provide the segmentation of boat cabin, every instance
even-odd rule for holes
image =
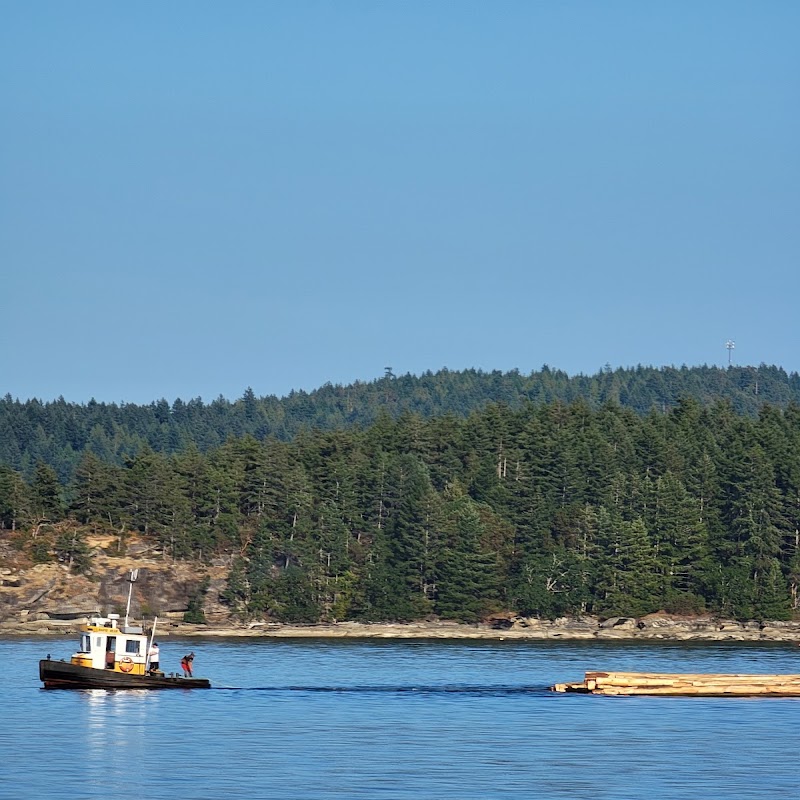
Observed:
[[[148,667],[148,639],[141,626],[118,625],[119,614],[110,614],[106,617],[92,617],[81,635],[80,650],[71,657],[71,663],[75,665],[136,675],[145,675]]]

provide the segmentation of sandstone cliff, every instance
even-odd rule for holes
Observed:
[[[0,633],[51,633],[74,630],[83,624],[88,616],[100,612],[125,614],[130,584],[128,579],[132,569],[139,569],[131,599],[130,616],[137,620],[159,618],[161,626],[176,627],[182,620],[191,600],[208,581],[208,589],[203,597],[203,605],[208,623],[227,624],[228,612],[219,602],[219,593],[225,584],[228,568],[188,562],[174,562],[164,559],[136,537],[127,540],[124,555],[114,555],[115,538],[110,536],[90,536],[91,568],[89,574],[78,574],[66,565],[55,563],[34,564],[25,555],[14,549],[11,536],[0,537]]]

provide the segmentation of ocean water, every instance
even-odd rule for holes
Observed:
[[[207,691],[45,691],[38,681],[38,658],[69,658],[75,642],[67,638],[0,641],[0,798],[191,798],[197,800],[237,797],[321,800],[368,798],[399,800],[488,800],[492,798],[662,798],[696,800],[703,798],[796,798],[800,789],[800,699],[611,698],[550,693],[551,683],[581,679],[587,669],[707,672],[800,673],[800,650],[787,645],[467,642],[461,641],[191,640],[162,639],[162,669],[178,672],[180,656],[189,649],[196,651],[195,674],[211,678],[214,688]]]

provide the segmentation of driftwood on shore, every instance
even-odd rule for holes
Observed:
[[[560,683],[551,687],[553,691],[607,695],[657,695],[680,696],[750,696],[763,695],[787,697],[800,695],[800,674],[675,674],[590,671],[585,673],[584,681],[576,683]]]

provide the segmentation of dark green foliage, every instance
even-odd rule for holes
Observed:
[[[653,544],[642,519],[637,518],[629,522],[606,512],[602,508],[599,523],[600,530],[599,534],[605,557],[600,567],[599,589],[597,602],[598,610],[609,616],[616,614],[628,616],[637,616],[656,611],[663,605],[664,597],[659,585],[659,565]]]
[[[39,462],[36,466],[31,486],[30,496],[31,508],[34,517],[42,521],[56,522],[63,518],[64,505],[62,497],[62,488],[55,470],[49,465]]]
[[[203,608],[204,604],[204,600],[210,586],[210,580],[207,576],[201,583],[190,595],[186,611],[183,618],[184,622],[195,624],[205,624],[206,620]]]
[[[672,410],[691,397],[700,409],[726,398],[734,414],[755,417],[766,404],[781,409],[800,402],[800,375],[762,364],[757,367],[633,368],[605,369],[592,376],[571,376],[546,366],[525,376],[515,369],[509,372],[473,370],[428,372],[419,376],[406,375],[341,386],[328,384],[313,392],[291,392],[287,397],[257,397],[249,387],[241,399],[232,402],[220,397],[211,402],[176,399],[171,406],[164,398],[147,405],[100,403],[74,404],[63,401],[15,400],[9,394],[0,399],[0,462],[31,477],[37,461],[53,466],[62,481],[69,481],[85,452],[90,451],[105,462],[119,465],[146,445],[156,452],[173,454],[194,446],[201,452],[209,452],[231,438],[249,435],[261,441],[270,436],[287,442],[303,431],[368,426],[384,417],[446,418],[442,428],[452,428],[452,418],[462,418],[495,402],[510,410],[519,410],[530,402],[535,404],[570,403],[582,398],[588,410],[620,406],[639,414]],[[431,440],[419,450],[430,462],[433,485],[442,488],[437,462],[447,463],[453,455],[449,448],[458,443],[438,430],[420,428],[422,435]]]
[[[77,528],[59,533],[55,540],[54,549],[56,559],[60,562],[65,564],[71,569],[80,573],[89,573],[91,569],[91,563],[90,552],[84,536]]]
[[[743,618],[782,619],[797,613],[800,571],[800,406],[740,408],[731,401],[708,405],[697,371],[606,373],[579,381],[545,368],[533,379],[514,374],[441,373],[413,383],[415,403],[430,409],[446,403],[438,390],[467,381],[469,396],[447,401],[454,412],[430,419],[400,406],[412,379],[386,378],[379,381],[383,405],[372,426],[300,431],[291,442],[270,434],[274,408],[250,392],[238,403],[157,403],[139,412],[139,421],[157,419],[160,437],[126,434],[114,408],[88,404],[92,429],[68,482],[58,481],[59,460],[39,462],[26,472],[0,465],[0,527],[18,531],[36,560],[58,559],[82,570],[89,566],[78,527],[139,531],[164,558],[224,559],[233,564],[222,600],[243,617],[299,622],[352,619],[405,621],[431,616],[472,622],[502,608],[544,617],[587,613],[636,616],[660,610],[682,613],[710,612]],[[5,398],[0,424],[39,432],[52,411],[77,438],[81,412],[65,403],[19,405]],[[291,403],[322,425],[327,418],[315,402],[325,397],[338,408],[341,425],[353,420],[360,386],[347,395],[329,386],[314,395],[292,395]],[[661,395],[670,401],[649,404],[642,416],[607,399],[634,389],[641,397]],[[764,368],[758,396],[786,380],[785,402],[798,388],[796,378]],[[486,381],[502,402],[472,403]],[[671,397],[677,385],[694,386],[696,397]],[[196,595],[187,615],[200,620],[203,595]],[[213,436],[201,423],[209,413],[218,422]],[[12,447],[27,462],[21,437]],[[728,381],[727,371],[701,373]]]
[[[453,482],[447,488],[441,513],[441,532],[436,545],[436,565],[433,573],[436,587],[434,608],[439,617],[469,621],[476,621],[491,611],[499,596],[500,577],[497,557],[484,544],[487,534],[478,504],[465,494],[459,484]]]
[[[272,616],[281,621],[295,623],[311,623],[316,622],[320,619],[321,609],[315,601],[313,586],[307,574],[298,567],[291,567],[281,572],[274,581],[273,590],[273,605],[269,610]]]
[[[437,498],[431,485],[427,468],[418,456],[404,453],[390,463],[387,480],[385,534],[388,547],[386,564],[390,572],[397,577],[392,616],[400,620],[420,618],[431,610],[431,597],[433,590],[436,543],[435,520]]]
[[[52,551],[52,543],[48,538],[42,537],[36,537],[30,544],[29,552],[34,563],[47,563],[53,561],[54,557]]]
[[[116,494],[121,483],[117,468],[103,461],[91,451],[86,451],[75,472],[73,483],[73,497],[70,509],[77,520],[84,524],[95,523],[114,527],[120,523],[113,516],[119,505],[119,499]]]
[[[30,524],[31,516],[31,506],[30,489],[20,474],[9,467],[0,465],[0,529],[15,531]]]

